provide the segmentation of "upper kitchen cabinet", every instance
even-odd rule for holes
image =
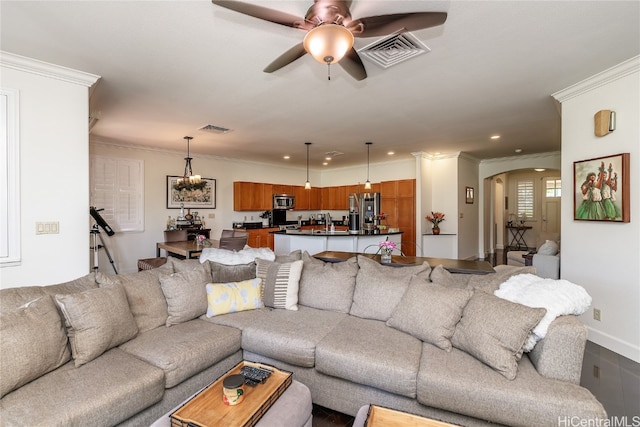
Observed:
[[[293,194],[293,186],[291,185],[273,184],[272,190],[274,195],[275,194],[289,194],[289,195]]]
[[[272,185],[270,184],[247,182],[242,182],[236,181],[234,184],[234,211],[247,211],[270,210],[272,207]]]
[[[303,186],[293,186],[293,193],[295,197],[295,210],[318,210],[322,209],[321,200],[321,188],[313,187],[307,191]]]

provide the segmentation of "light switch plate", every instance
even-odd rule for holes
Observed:
[[[36,235],[47,234],[59,234],[59,222],[55,221],[51,222],[36,222]]]

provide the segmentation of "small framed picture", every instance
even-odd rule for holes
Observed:
[[[182,204],[185,208],[216,209],[216,179],[202,178],[201,183],[189,186],[179,185],[177,180],[182,177],[174,176],[167,176],[166,188],[167,194],[167,209],[180,209]]]
[[[466,187],[465,190],[466,200],[466,204],[473,204],[474,202],[474,188],[472,187]]]
[[[630,191],[629,173],[630,157],[629,152],[615,155],[579,161],[574,162],[574,220],[593,221],[621,222],[625,223],[630,222],[630,209],[629,205]]]

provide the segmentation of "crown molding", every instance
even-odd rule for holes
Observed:
[[[551,95],[556,100],[561,103],[577,96],[579,96],[611,82],[637,72],[640,70],[640,56],[635,56],[621,63],[599,73],[593,76],[566,88]]]
[[[549,152],[533,154],[496,158],[481,160],[480,163],[483,164],[498,163],[514,161],[532,160],[536,159],[538,160],[552,158],[550,159],[556,158],[561,155],[561,151],[552,151],[554,152]]]
[[[68,68],[29,58],[4,51],[0,51],[0,66],[17,70],[49,78],[60,80],[69,83],[90,87],[94,85],[101,77],[96,75]]]

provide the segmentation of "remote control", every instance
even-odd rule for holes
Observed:
[[[259,368],[247,366],[243,366],[241,369],[241,373],[245,378],[245,384],[252,386],[254,386],[260,383],[264,383],[269,376],[271,375],[272,371],[264,368]]]

